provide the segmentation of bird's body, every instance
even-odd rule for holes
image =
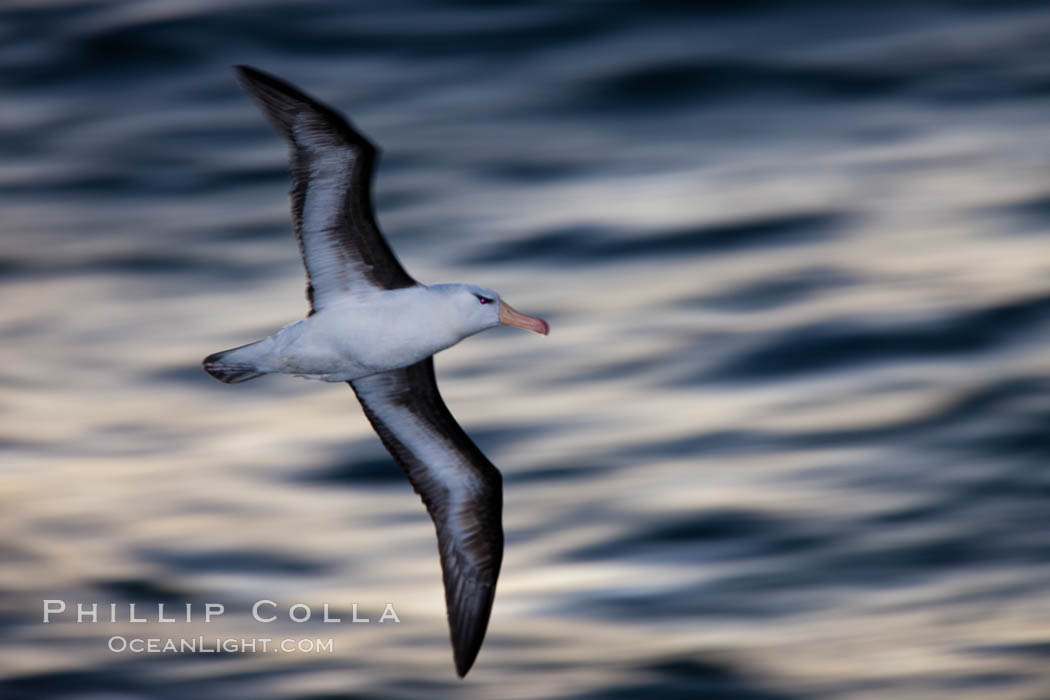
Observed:
[[[408,366],[455,344],[465,337],[484,329],[469,325],[470,319],[459,314],[452,285],[417,286],[367,293],[338,299],[320,311],[285,327],[267,338],[229,352],[220,359],[227,367],[238,367],[256,373],[279,373],[332,382],[352,381],[375,373]]]
[[[456,671],[461,677],[470,669],[484,639],[502,558],[502,481],[499,473],[455,421],[442,400],[435,380],[432,355],[471,335],[503,323],[547,335],[546,322],[517,312],[490,290],[467,284],[421,285],[405,272],[382,236],[372,214],[369,186],[378,150],[336,112],[275,77],[244,66],[237,68],[242,83],[290,145],[292,220],[307,275],[308,316],[259,341],[209,355],[202,364],[207,372],[224,383],[239,383],[267,374],[284,374],[350,384],[379,437],[421,497],[436,527]]]

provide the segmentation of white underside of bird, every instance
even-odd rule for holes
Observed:
[[[262,340],[218,354],[208,361],[208,371],[234,374],[231,384],[263,374],[285,374],[331,382],[350,381],[373,374],[411,365],[476,333],[503,323],[546,333],[546,324],[517,312],[490,290],[466,284],[443,284],[345,295],[328,302],[324,308],[304,319],[291,324]],[[489,300],[483,305],[478,298]]]

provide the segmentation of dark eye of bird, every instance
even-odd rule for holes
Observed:
[[[481,295],[475,295],[478,299],[481,304],[485,304],[489,303],[493,301],[492,299]]]

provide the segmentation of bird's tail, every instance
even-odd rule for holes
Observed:
[[[244,351],[258,344],[257,342],[218,352],[208,356],[203,360],[202,364],[205,371],[217,380],[228,384],[244,382],[266,374],[267,372],[259,369],[252,355],[258,354]]]

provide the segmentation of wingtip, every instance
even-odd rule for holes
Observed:
[[[450,633],[457,676],[463,678],[469,672],[478,656],[484,641],[491,613],[495,590],[495,583],[470,586],[464,579],[460,579],[454,587],[460,593],[467,593],[461,597],[453,595],[451,600],[447,599],[449,614]]]
[[[244,64],[234,64],[233,69],[240,85],[259,105],[267,119],[288,139],[294,141],[293,132],[296,127],[296,116],[307,112],[324,123],[324,128],[346,144],[367,148],[373,156],[378,156],[378,149],[362,134],[356,131],[348,120],[336,110],[304,92],[297,87],[277,76]]]
[[[239,80],[244,80],[255,74],[259,74],[261,72],[250,66],[243,64],[233,64],[232,69]]]
[[[477,649],[472,654],[461,656],[458,654],[453,654],[456,660],[456,675],[465,679],[478,656],[481,646],[479,645]]]
[[[463,679],[471,669],[475,661],[480,650],[480,644],[471,650],[465,650],[463,654],[459,652],[462,650],[454,648],[454,661],[458,678]]]
[[[284,82],[272,75],[251,66],[244,64],[235,64],[232,67],[237,79],[243,86],[251,91],[252,86],[258,84],[276,84],[284,86]]]

